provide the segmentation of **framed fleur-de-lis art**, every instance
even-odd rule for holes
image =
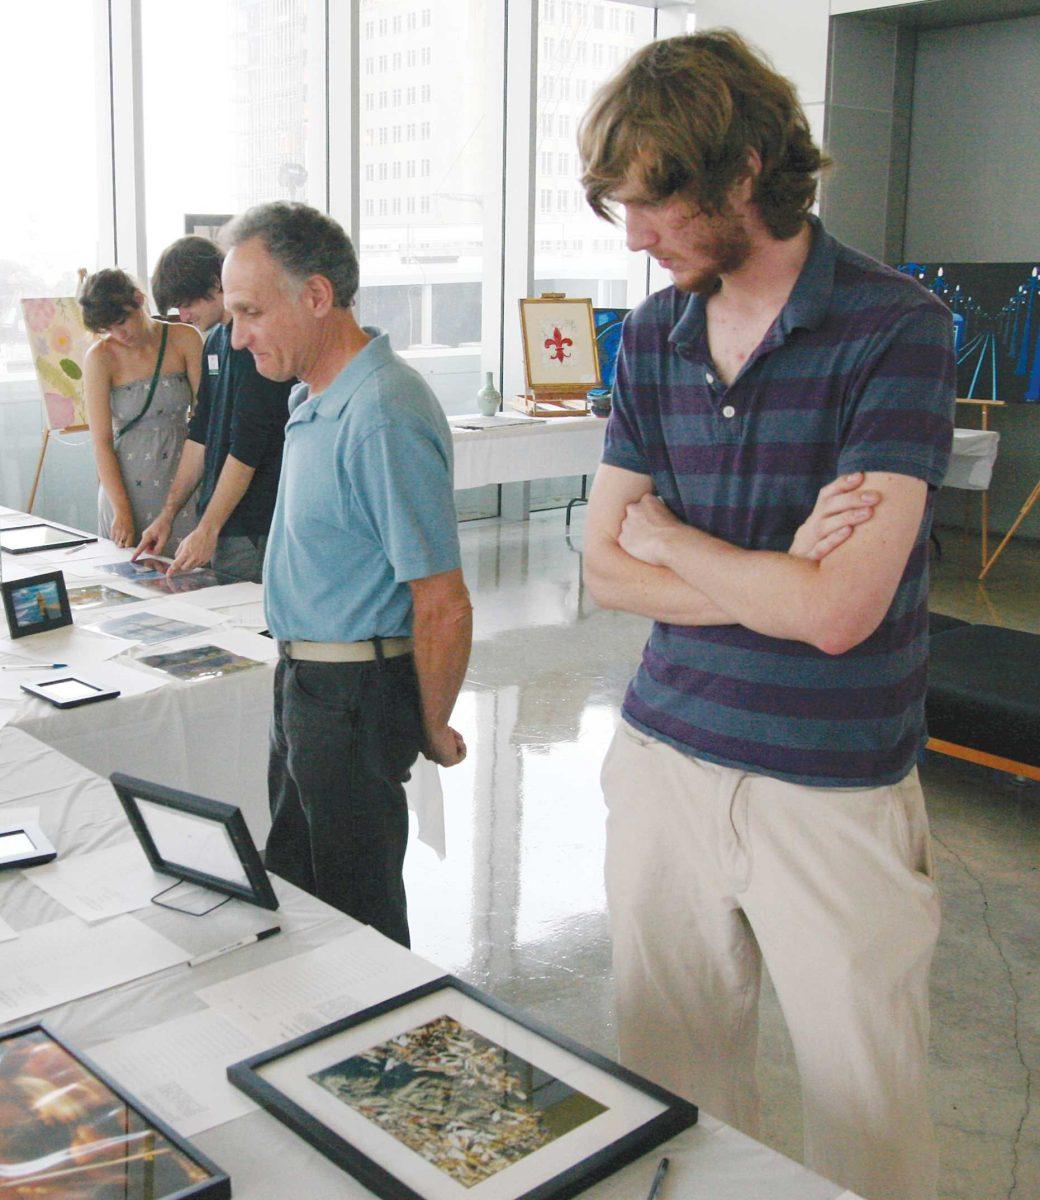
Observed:
[[[583,412],[588,392],[601,385],[601,373],[597,352],[592,299],[569,298],[561,294],[549,293],[537,298],[520,299],[520,311],[527,391],[521,406],[530,412],[532,402],[562,405],[565,401],[578,402]]]

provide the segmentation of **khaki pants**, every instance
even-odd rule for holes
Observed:
[[[936,1156],[926,1090],[929,968],[939,929],[939,903],[931,872],[927,821],[916,769],[899,784],[871,789],[816,789],[719,766],[687,756],[621,722],[604,764],[602,778],[607,807],[606,880],[614,946],[622,1062],[754,1137],[758,1130],[759,1104],[755,1067],[761,962],[765,959],[793,1041],[802,1085],[806,1166],[871,1200],[929,1200],[936,1195]]]

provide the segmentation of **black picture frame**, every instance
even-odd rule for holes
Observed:
[[[68,1124],[69,1147],[63,1167],[48,1166],[48,1178],[27,1176],[27,1181],[40,1189],[32,1194],[58,1200],[71,1178],[80,1183],[93,1172],[98,1195],[112,1195],[112,1185],[122,1183],[119,1194],[143,1196],[145,1192],[131,1183],[138,1172],[146,1172],[155,1189],[148,1192],[155,1200],[231,1200],[230,1176],[77,1049],[73,1048],[44,1023],[30,1022],[0,1033],[0,1081],[6,1071],[26,1070],[20,1060],[32,1051],[32,1071],[51,1084],[77,1082],[80,1104],[72,1111],[82,1114],[83,1107],[97,1108],[97,1118],[89,1123],[80,1118],[63,1121],[60,1111],[48,1113],[48,1121],[38,1114],[39,1104],[26,1103],[26,1122],[38,1119],[40,1143],[58,1148],[50,1153],[62,1153],[63,1125]],[[10,1166],[12,1150],[5,1142],[17,1134],[18,1144],[34,1146],[32,1124],[10,1122],[8,1113],[0,1130],[0,1155]],[[78,1144],[73,1156],[71,1140],[91,1128],[99,1128],[99,1153],[88,1156],[86,1146]],[[9,1110],[19,1089],[7,1088]],[[186,1185],[179,1182],[180,1176],[189,1176]],[[13,1046],[16,1039],[23,1040],[23,1047]],[[53,1179],[54,1190],[43,1189]],[[123,1111],[112,1107],[113,1097]],[[25,1092],[29,1101],[36,1094]]]
[[[3,582],[0,586],[9,635],[12,640],[73,625],[73,618],[63,573],[59,570],[19,579]],[[29,622],[19,615],[19,593],[35,588],[37,596],[42,598],[40,589],[46,589],[53,586],[59,612],[51,616],[49,597],[46,603],[43,619]]]
[[[98,540],[97,536],[73,530],[45,521],[15,526],[0,531],[0,550],[15,555],[40,552],[46,550],[55,550],[94,542]],[[24,535],[27,530],[55,530],[66,536],[60,539],[20,545],[13,544],[22,539],[17,535]]]
[[[157,871],[251,903],[268,910],[278,910],[279,903],[242,813],[238,807],[175,789],[117,772],[110,779],[133,829],[153,869]],[[160,852],[140,806],[140,800],[195,818],[214,823],[222,828],[235,852],[246,880],[245,884],[209,872],[191,864],[173,861]]]
[[[59,709],[67,709],[117,698],[122,694],[118,689],[106,688],[74,675],[68,675],[39,681],[34,683],[22,682],[20,686],[22,691],[39,698]],[[68,684],[78,685],[82,689],[89,689],[69,698],[61,699],[56,691],[50,690]]]
[[[520,1030],[516,1042],[533,1061],[518,1064],[531,1069],[528,1081],[539,1071],[549,1082],[543,1092],[555,1086],[570,1094],[565,1100],[598,1106],[604,1116],[611,1110],[548,1073],[533,1060],[540,1056],[546,1062],[544,1042],[581,1066],[577,1070],[589,1075],[595,1086],[582,1082],[588,1092],[632,1094],[652,1117],[633,1117],[638,1123],[562,1169],[556,1161],[542,1181],[514,1192],[518,1180],[486,1193],[489,1200],[568,1200],[697,1122],[697,1107],[449,974],[438,979],[228,1067],[228,1080],[317,1150],[384,1200],[442,1200],[471,1186],[444,1175],[445,1184],[425,1189],[405,1183],[396,1172],[413,1159],[419,1172],[438,1171],[432,1157],[415,1150],[400,1138],[386,1148],[387,1126],[373,1121],[333,1092],[333,1099],[341,1101],[345,1123],[371,1130],[380,1157],[366,1152],[270,1080],[271,1068],[289,1070],[293,1057],[329,1042],[329,1058],[339,1058],[332,1041],[353,1030],[373,1026],[373,1040],[366,1043],[369,1055],[380,1052],[388,1037],[382,1018],[399,1010],[407,1033],[389,1034],[389,1038],[409,1037],[448,1018],[438,1018],[416,1030],[408,1025],[408,1013],[442,1006],[458,1008],[452,993],[467,999],[489,1015],[484,1024],[491,1028]],[[534,1166],[534,1156],[549,1147],[562,1159],[570,1152],[564,1139],[580,1129],[577,1123],[528,1154],[528,1163]],[[329,1105],[328,1099],[315,1100],[317,1087],[331,1092],[329,1085],[318,1085],[301,1060],[297,1079],[315,1108]],[[518,1062],[521,1052],[510,1050],[507,1036],[475,1035],[478,1040]],[[318,1076],[349,1068],[365,1056],[365,1051],[351,1049],[346,1060],[319,1069]],[[491,1179],[519,1160],[492,1169],[484,1179]],[[588,1117],[585,1129],[591,1145],[595,1117]],[[382,1081],[385,1069],[377,1065],[371,1069]],[[538,1085],[530,1086],[532,1110]],[[469,1024],[461,1032],[473,1036]]]

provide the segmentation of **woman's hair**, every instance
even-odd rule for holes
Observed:
[[[152,293],[159,313],[164,315],[172,308],[208,297],[212,292],[221,288],[221,272],[224,255],[215,243],[201,236],[191,235],[179,239],[164,249],[157,262],[151,279]]]
[[[653,42],[638,52],[597,92],[578,132],[587,202],[600,217],[614,219],[607,204],[624,182],[636,187],[647,200],[662,200],[680,192],[709,215],[723,211],[731,186],[749,174],[749,152],[756,151],[762,164],[751,196],[772,236],[783,239],[798,233],[815,199],[818,171],[830,162],[812,141],[807,120],[790,81],[778,74],[732,30],[717,30]]]
[[[119,268],[105,268],[91,275],[86,279],[79,297],[84,323],[88,330],[99,333],[125,318],[130,313],[141,306],[140,289],[134,279]]]

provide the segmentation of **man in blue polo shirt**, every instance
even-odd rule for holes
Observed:
[[[608,813],[606,868],[624,1061],[753,1134],[759,1121],[755,1061],[760,971],[765,960],[792,1036],[801,1077],[807,1165],[871,1199],[927,1200],[936,1194],[936,1158],[926,1090],[929,967],[940,920],[916,757],[924,742],[928,538],[934,493],[944,477],[952,438],[953,368],[950,314],[914,282],[836,242],[809,213],[822,160],[791,87],[732,33],[713,32],[655,42],[635,55],[596,98],[580,133],[586,195],[600,216],[623,207],[629,249],[651,253],[675,280],[634,310],[624,328],[612,414],[588,515],[585,570],[597,602],[655,619],[602,774]],[[790,543],[801,522],[849,478],[879,497],[871,519],[808,558]]]
[[[280,486],[265,563],[265,609],[270,632],[279,640],[269,774],[272,825],[265,864],[284,878],[407,946],[409,939],[403,869],[408,827],[403,784],[419,752],[444,767],[462,761],[466,744],[448,722],[467,667],[471,638],[471,609],[461,570],[453,494],[452,441],[443,410],[421,377],[393,353],[385,333],[358,325],[351,311],[358,285],[358,266],[352,245],[336,221],[302,204],[271,203],[249,210],[229,226],[223,280],[235,347],[250,351],[262,376],[275,380],[301,379],[291,396]]]
[[[175,241],[163,251],[152,277],[152,292],[161,313],[177,307],[182,321],[194,324],[206,334],[200,388],[179,463],[161,514],[143,533],[135,555],[162,553],[177,515],[197,490],[198,525],[180,544],[169,570],[171,574],[209,563],[230,580],[260,582],[264,553],[277,493],[290,383],[267,380],[257,373],[251,354],[231,347],[230,315],[225,311],[221,285],[222,253],[212,241],[192,235]]]

